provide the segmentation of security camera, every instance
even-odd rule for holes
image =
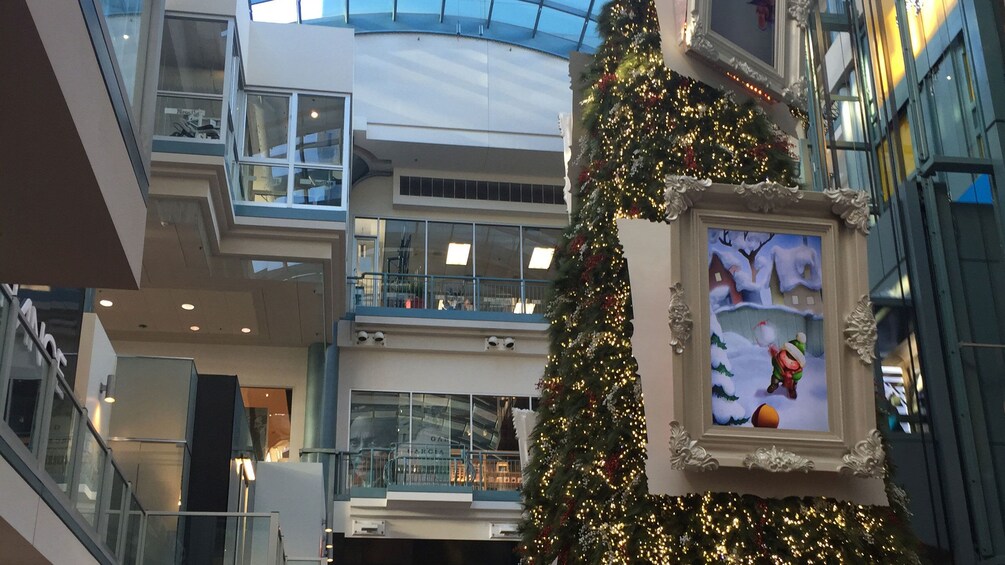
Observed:
[[[506,349],[512,350],[515,346],[515,341],[512,337],[508,337],[504,340],[503,344]]]
[[[356,336],[357,342],[361,344],[365,342],[369,339],[369,336],[368,332],[362,330],[357,332]]]
[[[385,337],[383,332],[379,331],[378,331],[374,333],[373,338],[374,343],[376,343],[380,344],[384,342]]]
[[[499,338],[495,336],[492,336],[487,338],[486,342],[488,347],[494,347],[492,348],[498,347],[500,342]]]

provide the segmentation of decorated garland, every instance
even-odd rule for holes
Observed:
[[[585,166],[574,187],[580,204],[558,253],[559,271],[547,312],[550,321],[551,351],[540,385],[541,398],[533,439],[534,452],[524,489],[525,511],[520,548],[525,563],[537,565],[580,563],[917,563],[901,496],[891,496],[891,507],[866,507],[822,498],[773,500],[727,493],[669,497],[648,495],[645,473],[646,430],[637,365],[631,350],[632,310],[627,269],[618,237],[616,219],[630,216],[659,222],[665,218],[664,179],[667,175],[685,175],[729,183],[774,181],[791,186],[794,168],[788,140],[753,103],[736,104],[731,95],[670,71],[663,62],[653,0],[612,0],[599,23],[604,41],[589,72],[579,162]]]

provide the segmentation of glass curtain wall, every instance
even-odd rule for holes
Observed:
[[[368,218],[355,218],[354,276],[350,278],[350,291],[354,305],[520,313],[532,313],[543,301],[549,282],[556,274],[554,254],[562,233],[562,229]]]
[[[351,401],[348,450],[354,452],[364,449],[390,449],[409,444],[431,446],[442,451],[439,455],[449,455],[449,450],[514,451],[518,449],[512,414],[514,408],[530,409],[533,401],[532,397],[512,396],[362,391],[351,391]]]
[[[343,181],[348,153],[348,101],[347,97],[297,93],[262,93],[248,92],[245,98],[244,139],[241,156],[239,200],[249,203],[342,207],[345,199]]]
[[[229,22],[220,20],[202,20],[170,16],[165,19],[161,58],[154,135],[213,141],[220,141],[224,107],[223,103],[230,38]]]

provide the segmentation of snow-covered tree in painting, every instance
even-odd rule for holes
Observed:
[[[713,311],[710,318],[711,322],[711,359],[712,381],[712,411],[714,423],[720,425],[740,425],[746,423],[749,419],[743,406],[737,402],[739,398],[736,394],[726,343],[722,340],[722,329]]]

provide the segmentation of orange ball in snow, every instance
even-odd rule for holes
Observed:
[[[773,407],[767,404],[761,404],[754,412],[751,419],[753,426],[764,428],[777,428],[779,424],[779,414]]]

